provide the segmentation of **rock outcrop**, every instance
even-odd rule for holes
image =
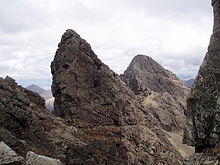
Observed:
[[[13,79],[9,77],[4,78],[6,79],[0,78],[0,141],[3,141],[17,153],[25,158],[27,151],[34,151],[35,153],[59,159],[65,162],[67,161],[66,152],[68,152],[68,147],[74,145],[79,147],[86,144],[80,140],[77,136],[80,136],[80,131],[76,128],[72,126],[68,126],[66,122],[60,118],[56,117],[52,114],[45,108],[45,104],[43,98],[36,94],[22,87],[17,85]]]
[[[12,149],[3,142],[1,140],[0,145],[0,164],[3,165],[22,165],[24,160],[24,158],[15,153]]]
[[[71,152],[67,152],[70,164],[95,164],[100,165],[104,164],[108,165],[112,164],[123,165],[166,164],[171,164],[176,165],[181,164],[181,155],[173,146],[165,134],[159,122],[139,100],[131,90],[127,87],[125,83],[121,81],[120,77],[99,60],[96,55],[92,50],[90,45],[73,30],[67,30],[63,35],[54,59],[51,66],[53,77],[52,91],[55,101],[54,114],[63,118],[71,125],[77,128],[85,134],[84,140],[89,145],[82,147],[70,147]]]
[[[151,112],[161,123],[164,129],[168,131],[177,130],[183,130],[185,123],[185,117],[184,112],[186,108],[186,97],[190,89],[183,84],[176,76],[176,75],[169,71],[165,69],[159,64],[151,58],[147,56],[143,55],[136,55],[124,73],[120,76],[125,83],[137,94],[142,98],[144,104],[151,108]]]
[[[187,126],[185,130],[184,138],[183,142],[187,144],[195,147],[197,153],[185,160],[184,164],[188,165],[197,164],[204,164],[215,165],[219,164],[220,158],[220,0],[212,0],[212,4],[214,9],[214,26],[213,31],[207,53],[203,62],[199,70],[199,72],[193,85],[191,90],[190,95],[187,101],[187,109],[186,113],[187,119]]]
[[[189,145],[195,146],[197,151],[202,151],[214,147],[219,147],[220,139],[220,7],[220,0],[213,0],[212,4],[214,8],[214,27],[207,53],[203,62],[201,66],[198,74],[191,90],[190,95],[187,101],[187,106],[188,110],[186,114],[188,118],[187,122],[187,126],[185,131],[184,142]]]

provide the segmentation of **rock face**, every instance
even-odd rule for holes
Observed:
[[[126,70],[123,75],[121,75],[122,78],[125,83],[137,94],[141,94],[150,91],[161,93],[167,92],[173,95],[177,95],[185,97],[185,91],[181,88],[184,86],[179,80],[176,76],[176,75],[169,71],[165,69],[159,64],[150,57],[143,55],[136,55]]]
[[[185,143],[192,146],[195,146],[197,152],[203,152],[208,149],[213,148],[217,148],[219,153],[220,146],[219,148],[220,140],[220,0],[213,0],[212,4],[214,8],[214,27],[207,53],[191,90],[190,96],[187,101],[187,106],[188,110],[186,114],[188,118],[187,122],[187,126],[185,131],[184,142]]]
[[[9,77],[4,78],[6,79],[0,78],[0,141],[3,141],[9,146],[17,153],[25,158],[27,151],[33,151],[36,153],[54,158],[57,158],[65,162],[67,161],[66,152],[68,151],[68,147],[74,145],[79,147],[86,144],[80,140],[77,136],[81,134],[79,130],[72,126],[68,126],[65,121],[61,119],[56,117],[47,110],[45,109],[44,100],[38,95],[22,87],[17,85],[13,79]]]
[[[5,164],[10,165],[22,165],[24,159],[22,159],[24,158],[18,155],[8,146],[3,142],[0,142],[0,164],[3,165]]]
[[[108,165],[113,164],[121,165],[168,164],[176,165],[181,164],[181,155],[173,146],[161,128],[161,124],[137,98],[133,92],[121,81],[120,77],[99,60],[92,50],[90,45],[73,30],[67,30],[63,35],[54,59],[51,66],[53,77],[52,92],[55,99],[55,105],[54,114],[63,118],[70,124],[76,127],[85,134],[84,141],[87,145],[83,147],[71,146],[67,155],[69,164],[85,164]]]
[[[184,113],[186,106],[186,97],[190,89],[184,85],[176,76],[176,75],[169,71],[165,69],[159,64],[151,58],[147,56],[143,55],[136,55],[126,70],[123,75],[120,76],[125,83],[137,94],[142,98],[144,104],[151,108],[151,112],[161,123],[164,129],[168,131],[175,130],[183,130],[185,122],[185,117]]]

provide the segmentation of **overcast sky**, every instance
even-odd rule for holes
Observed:
[[[99,58],[113,70],[118,73],[123,73],[134,56],[138,54],[144,54],[150,56],[164,66],[178,75],[195,76],[208,47],[209,40],[212,30],[212,15],[211,0],[36,0],[0,0],[0,76],[3,77],[9,75],[17,79],[46,79],[51,77],[50,70],[50,64],[53,58],[62,34],[68,29],[73,29],[89,42]]]

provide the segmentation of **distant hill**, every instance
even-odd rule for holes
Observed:
[[[195,79],[191,79],[187,80],[183,80],[183,81],[188,87],[192,87],[193,83],[194,83]]]
[[[31,85],[25,88],[29,90],[30,90],[39,94],[43,93],[47,90],[45,90],[42,88],[34,84]]]
[[[42,97],[45,99],[45,104],[48,110],[52,111],[53,110],[53,106],[54,98],[53,98],[51,90],[46,90],[34,84],[31,85],[25,88],[27,89],[37,93]]]

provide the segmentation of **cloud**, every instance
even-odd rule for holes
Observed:
[[[63,32],[67,29],[71,28],[75,30],[90,43],[97,55],[112,69],[118,73],[123,73],[132,59],[137,54],[145,54],[152,57],[165,67],[170,69],[177,74],[195,75],[206,51],[208,44],[212,28],[212,14],[210,2],[205,0],[187,0],[183,1],[177,0],[139,0],[135,1],[131,0],[82,0],[37,0],[9,0],[0,2],[0,76],[9,75],[18,78],[32,78],[36,77],[44,79],[50,77],[50,63],[53,59],[57,46]]]

